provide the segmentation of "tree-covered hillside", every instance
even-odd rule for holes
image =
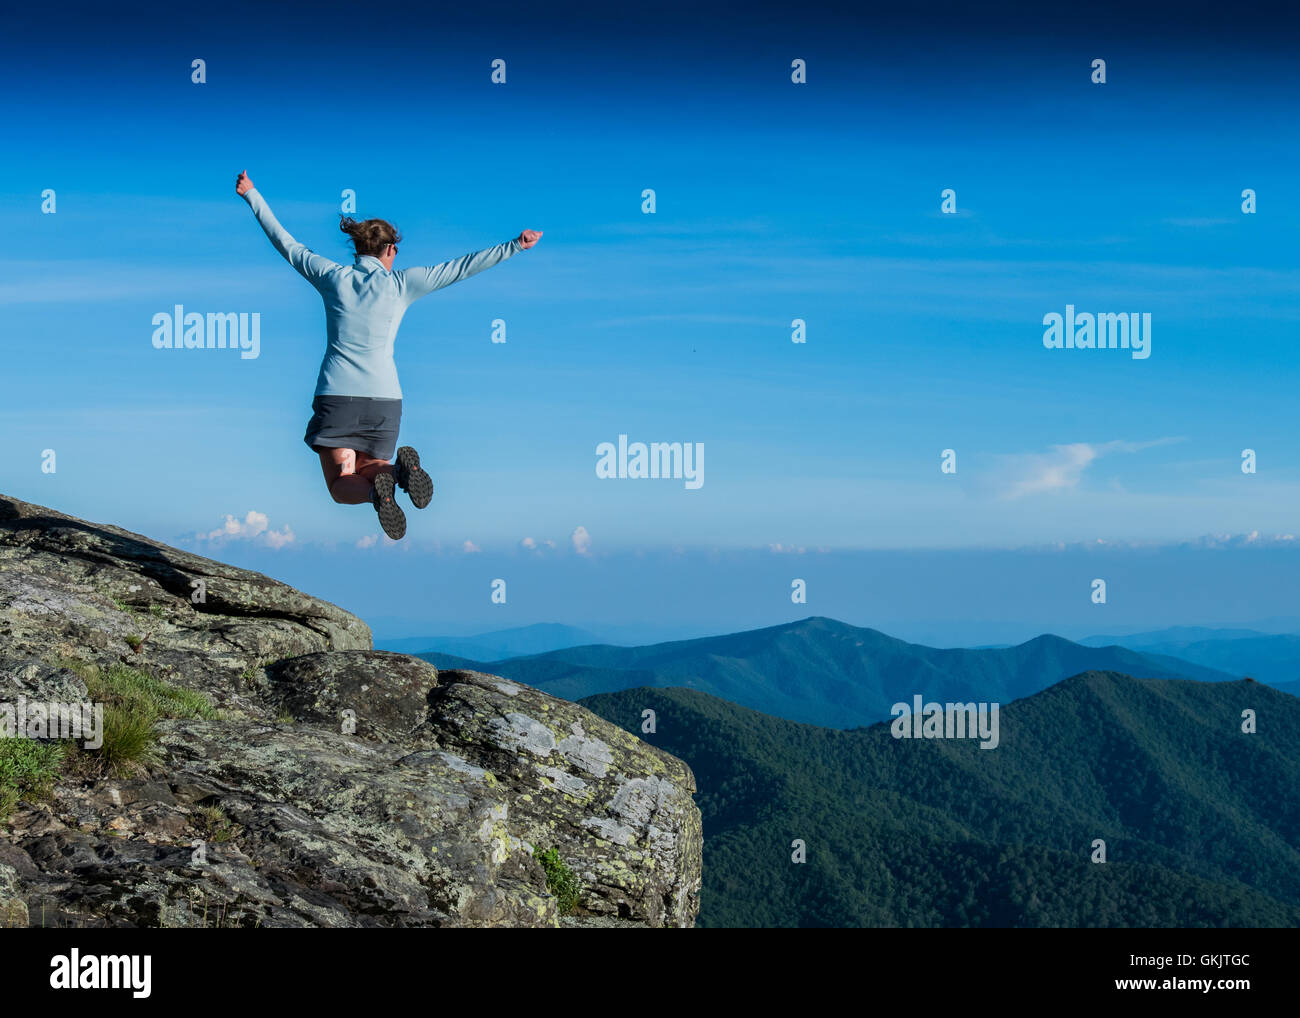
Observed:
[[[887,723],[845,732],[788,722],[692,690],[644,688],[588,697],[583,705],[687,761],[695,771],[706,834],[701,926],[1294,926],[1300,919],[1300,701],[1259,683],[1141,680],[1110,672],[1079,675],[1001,709],[999,748],[984,750],[973,740],[894,739]],[[1242,710],[1257,711],[1257,734],[1242,733]],[[1093,839],[1106,841],[1107,863],[1090,862]],[[806,841],[807,863],[791,863],[793,840]],[[642,732],[642,711],[656,711],[657,732]]]

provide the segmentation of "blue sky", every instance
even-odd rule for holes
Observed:
[[[768,623],[786,610],[753,598],[748,555],[782,573],[801,548],[844,581],[817,612],[868,623],[891,614],[863,593],[864,552],[914,562],[912,590],[895,592],[893,628],[934,622],[927,582],[979,591],[986,576],[1051,575],[1052,547],[1164,548],[1148,595],[1125,608],[1133,622],[1166,616],[1185,568],[1225,591],[1169,624],[1300,615],[1291,586],[1264,566],[1286,555],[1300,493],[1294,396],[1300,272],[1296,265],[1294,25],[1241,8],[1184,7],[1178,19],[1101,4],[1082,17],[938,4],[884,17],[831,6],[791,13],[759,5],[664,7],[620,21],[580,4],[475,23],[471,12],[320,4],[311,19],[271,6],[228,4],[160,18],[138,7],[46,23],[40,10],[15,14],[3,78],[7,157],[0,166],[0,224],[12,242],[0,258],[7,354],[0,491],[260,569],[405,630],[634,619],[703,627]],[[403,550],[386,548],[369,510],[332,504],[302,438],[324,339],[320,299],[274,252],[232,186],[243,167],[296,238],[338,261],[350,260],[336,222],[341,190],[355,189],[361,214],[392,218],[405,234],[398,265],[433,264],[537,228],[546,232],[538,248],[413,306],[397,339],[405,399],[402,440],[419,446],[439,486],[433,509],[412,517]],[[152,349],[151,316],[173,307],[261,314],[261,356]],[[1065,309],[1151,313],[1153,354],[1043,349],[1041,318]],[[618,438],[704,443],[706,483],[597,479],[595,446]],[[944,608],[946,622],[1049,628],[1069,614],[1020,581]],[[480,596],[485,576],[528,571],[534,599],[502,621]],[[1206,536],[1226,535],[1246,549],[1229,569]],[[710,604],[682,596],[683,586],[734,592]],[[808,60],[808,84],[790,84],[792,58]],[[1107,84],[1088,81],[1093,58],[1107,59]],[[940,474],[940,452],[957,450],[957,474]],[[495,57],[507,60],[507,85],[489,83]],[[956,190],[957,215],[940,214],[942,189]],[[790,343],[792,319],[807,320],[807,344]],[[193,58],[207,60],[207,84],[190,83]],[[1258,192],[1258,213],[1241,214],[1242,189]],[[1257,450],[1258,473],[1240,472],[1242,449]],[[494,318],[507,321],[507,343],[488,341]],[[40,214],[44,189],[57,191],[57,214]],[[641,213],[642,189],[657,191],[657,213]],[[57,473],[41,473],[42,450],[56,450]]]

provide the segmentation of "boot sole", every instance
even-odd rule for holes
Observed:
[[[392,476],[386,473],[376,474],[373,484],[376,499],[375,506],[383,532],[392,540],[400,540],[406,532],[406,521],[404,513],[395,500],[395,486]]]
[[[423,509],[429,505],[434,491],[434,486],[430,475],[421,468],[419,454],[413,447],[408,446],[398,449],[395,462],[400,476],[404,477],[405,483],[399,484],[407,493],[416,508]]]

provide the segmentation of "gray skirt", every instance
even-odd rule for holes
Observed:
[[[321,448],[347,448],[379,459],[390,460],[396,448],[402,408],[402,400],[353,396],[319,395],[314,398],[312,405],[313,413],[304,436],[304,442],[315,451]]]

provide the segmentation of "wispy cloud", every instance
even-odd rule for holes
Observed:
[[[604,319],[592,322],[591,327],[598,328],[667,323],[734,325],[742,325],[771,328],[784,326],[788,323],[782,319],[766,318],[755,316],[702,313],[683,313],[679,314],[651,314]]]
[[[1018,454],[1001,457],[997,473],[1000,483],[1000,498],[1015,499],[1031,495],[1069,490],[1077,487],[1088,467],[1101,458],[1112,453],[1132,453],[1179,440],[1173,437],[1143,442],[1117,440],[1099,444],[1082,442],[1054,445],[1048,452]]]
[[[239,294],[241,298],[282,292],[273,273],[250,274],[246,268],[220,264],[176,265],[141,262],[105,262],[101,260],[66,260],[20,261],[0,259],[0,272],[6,280],[0,286],[1,305],[93,303],[98,305],[147,299],[158,302],[157,311],[170,311],[173,304],[184,303],[198,293],[208,299],[217,295]],[[149,317],[144,316],[140,327],[147,339],[149,333]]]
[[[1206,535],[1195,540],[1183,543],[1183,547],[1216,548],[1252,548],[1275,547],[1296,547],[1297,538],[1295,534],[1283,533],[1269,535],[1263,534],[1257,529],[1248,533],[1240,534],[1227,533]]]
[[[626,236],[641,240],[650,237],[674,237],[697,238],[704,236],[719,237],[729,240],[739,235],[765,235],[773,232],[773,224],[767,220],[756,218],[726,219],[693,219],[683,222],[674,222],[670,220],[657,220],[653,217],[648,216],[622,222],[603,223],[593,227],[591,233],[595,236]]]
[[[1232,225],[1239,221],[1228,218],[1194,217],[1171,217],[1161,220],[1168,225],[1197,229],[1219,226]]]

